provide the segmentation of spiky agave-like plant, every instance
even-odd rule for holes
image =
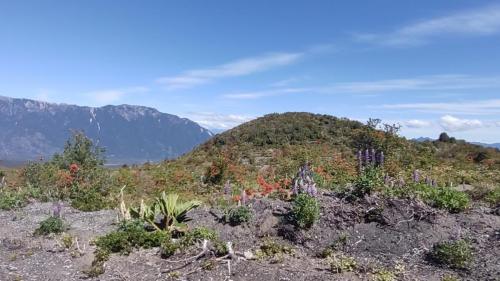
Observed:
[[[149,206],[142,202],[139,209],[131,208],[131,215],[134,217],[143,219],[159,230],[165,230],[171,232],[175,230],[178,231],[183,231],[187,228],[185,222],[190,220],[189,219],[186,214],[191,210],[201,205],[201,201],[195,200],[180,202],[178,194],[168,194],[162,192],[161,196],[157,198],[153,204]],[[162,216],[161,221],[157,224],[155,220],[159,215]]]

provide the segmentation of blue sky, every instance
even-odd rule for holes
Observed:
[[[500,142],[500,19],[500,2],[488,1],[227,1],[12,1],[0,0],[0,95],[38,99],[53,102],[95,106],[110,104],[136,104],[154,107],[161,111],[190,118],[211,129],[226,129],[245,121],[271,112],[304,111],[330,114],[364,121],[371,117],[403,125],[402,134],[408,137],[425,136],[435,137],[442,131],[471,141]]]

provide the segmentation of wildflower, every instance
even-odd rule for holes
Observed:
[[[412,177],[414,182],[417,183],[420,181],[420,174],[418,170],[414,170],[413,172],[413,176]]]
[[[77,173],[79,169],[79,166],[75,163],[74,163],[70,165],[69,168],[70,172],[73,174]]]
[[[61,216],[62,206],[60,202],[54,202],[52,208],[52,216],[55,217],[59,218]]]

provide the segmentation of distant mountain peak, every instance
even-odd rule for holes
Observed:
[[[128,163],[171,159],[183,154],[212,137],[212,133],[191,120],[170,114],[160,112],[153,108],[126,104],[114,106],[92,107],[52,103],[27,99],[19,99],[0,96],[0,159],[7,160],[28,160],[51,156],[55,152],[61,151],[72,130],[80,130],[107,149],[107,156],[110,161]]]

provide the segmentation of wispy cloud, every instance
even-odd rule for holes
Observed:
[[[330,94],[341,94],[346,93],[361,94],[380,93],[416,91],[470,90],[473,89],[500,89],[500,76],[482,77],[478,77],[467,75],[447,74],[445,75],[424,76],[411,78],[348,82],[338,83],[332,84],[328,86],[302,87],[295,87],[273,88],[269,90],[238,92],[222,95],[226,98],[235,99],[255,99],[273,96],[301,93]]]
[[[496,76],[490,77],[477,77],[468,75],[454,74],[445,74],[443,75],[423,76],[414,78],[396,79],[382,80],[359,82],[352,82],[335,84],[332,88],[332,90],[343,92],[357,93],[370,92],[406,91],[437,90],[457,90],[468,89],[485,88],[500,87],[500,77]]]
[[[231,99],[256,99],[266,97],[283,95],[301,93],[318,91],[314,88],[282,88],[280,89],[275,89],[259,91],[239,92],[232,93],[224,95],[223,97]]]
[[[126,95],[131,94],[145,93],[150,90],[146,87],[130,87],[128,88],[99,90],[88,92],[84,94],[89,97],[93,100],[100,105],[103,105],[119,101]]]
[[[500,5],[482,7],[479,9],[464,11],[449,15],[425,20],[402,27],[390,33],[380,33],[358,34],[354,36],[359,41],[391,46],[408,46],[425,44],[429,42],[433,37],[447,35],[476,36],[496,34],[500,32]]]
[[[304,56],[304,53],[296,52],[298,53],[277,53],[269,54],[257,57],[245,58],[233,61],[220,65],[209,68],[196,69],[187,71],[179,75],[172,76],[168,76],[157,79],[157,82],[161,83],[168,89],[178,89],[189,88],[214,81],[218,79],[229,77],[243,76],[271,69],[277,67],[288,65],[296,62]]]
[[[453,102],[431,103],[416,103],[394,104],[386,104],[381,106],[381,108],[385,109],[406,110],[410,110],[422,112],[440,113],[457,114],[487,115],[490,114],[500,114],[500,99],[488,99],[490,100],[469,101]]]
[[[190,119],[207,128],[212,129],[229,129],[248,121],[253,119],[256,117],[246,115],[226,114],[222,114],[211,112],[195,112],[187,114]]]
[[[414,129],[423,128],[429,127],[432,126],[432,122],[424,120],[412,119],[414,120],[410,120],[402,122],[403,126]]]

